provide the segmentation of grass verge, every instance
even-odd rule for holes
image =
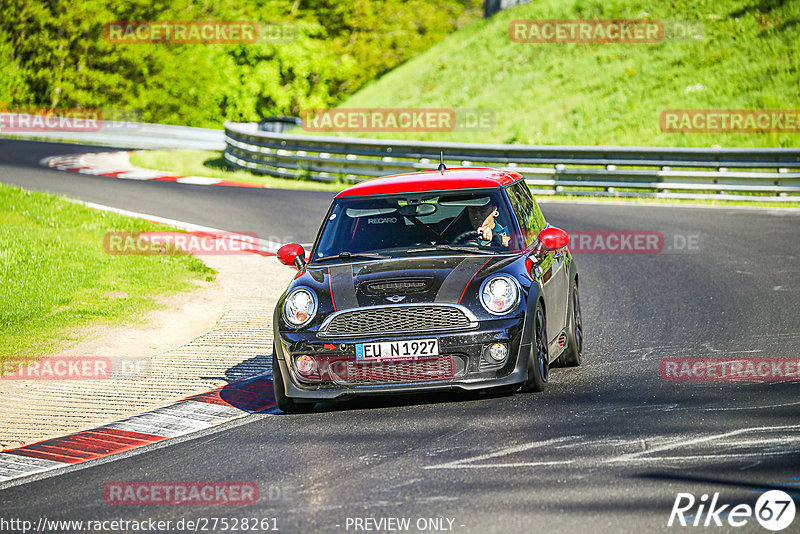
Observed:
[[[742,201],[734,200],[702,199],[662,198],[638,197],[606,196],[595,196],[560,194],[554,195],[534,195],[539,202],[554,201],[574,201],[644,203],[664,205],[672,205],[734,207],[758,207],[781,208],[800,208],[800,201],[790,201],[784,202],[749,200]]]
[[[100,212],[49,194],[28,191],[0,183],[0,326],[0,359],[35,360],[80,340],[74,332],[75,328],[101,323],[113,326],[134,320],[140,313],[159,307],[153,296],[189,290],[196,287],[195,280],[211,281],[216,273],[193,255],[108,255],[103,248],[103,237],[109,231],[166,231],[166,227],[112,213]]]
[[[283,179],[244,171],[234,171],[229,168],[224,160],[222,151],[204,150],[149,150],[134,152],[130,158],[131,163],[141,167],[171,172],[186,176],[205,176],[250,183],[262,184],[272,188],[285,189],[327,191],[339,192],[350,185],[342,182],[316,182],[312,181]]]

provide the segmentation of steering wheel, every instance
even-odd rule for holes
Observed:
[[[464,232],[463,232],[454,238],[451,242],[453,244],[466,244],[467,238],[471,238],[477,242],[478,239],[477,230],[469,230]]]

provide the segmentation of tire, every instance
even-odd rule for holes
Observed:
[[[298,402],[294,399],[286,396],[285,392],[285,388],[278,360],[274,348],[272,358],[273,380],[273,392],[276,403],[279,409],[283,412],[288,414],[295,413],[301,413],[311,411],[316,403]]]
[[[570,324],[567,337],[568,345],[564,352],[559,359],[561,364],[566,367],[575,367],[581,365],[584,341],[582,325],[582,316],[577,282],[573,281],[570,285],[571,289],[570,294]]]
[[[549,353],[547,345],[547,338],[545,317],[541,302],[537,303],[534,321],[534,337],[531,344],[531,350],[528,358],[527,367],[527,378],[523,385],[522,390],[526,392],[537,392],[542,391],[546,388],[549,372]]]

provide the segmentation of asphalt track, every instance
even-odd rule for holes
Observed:
[[[409,532],[418,532],[418,519],[452,518],[452,532],[657,532],[661,531],[766,532],[753,518],[743,527],[666,527],[677,493],[719,494],[719,504],[754,503],[762,491],[776,486],[798,497],[800,476],[800,396],[797,382],[678,382],[661,380],[658,363],[665,357],[749,356],[797,358],[800,347],[800,217],[787,211],[549,203],[541,205],[549,222],[568,230],[657,230],[667,235],[667,247],[690,235],[699,236],[699,248],[688,254],[669,249],[657,254],[578,254],[587,346],[581,368],[553,370],[546,392],[505,396],[427,395],[319,406],[314,413],[288,416],[254,415],[216,431],[52,477],[0,490],[0,509],[3,518],[86,520],[135,519],[177,520],[216,517],[275,518],[279,532],[357,532],[355,518],[411,518]],[[0,140],[0,181],[36,190],[49,191],[112,206],[219,228],[311,242],[332,194],[128,181],[53,171],[37,165],[42,156],[80,152],[80,146]],[[105,503],[102,488],[111,481],[253,481],[260,486],[260,500],[248,506],[112,506]],[[798,531],[799,517],[787,531]]]

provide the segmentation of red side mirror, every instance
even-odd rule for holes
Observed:
[[[296,266],[298,269],[302,269],[305,265],[305,252],[303,247],[295,242],[290,244],[287,244],[279,248],[277,252],[277,258],[282,264],[291,266],[292,265]]]
[[[558,250],[568,245],[570,239],[568,233],[561,229],[556,227],[549,227],[544,229],[539,233],[538,238],[539,242],[548,250]]]

